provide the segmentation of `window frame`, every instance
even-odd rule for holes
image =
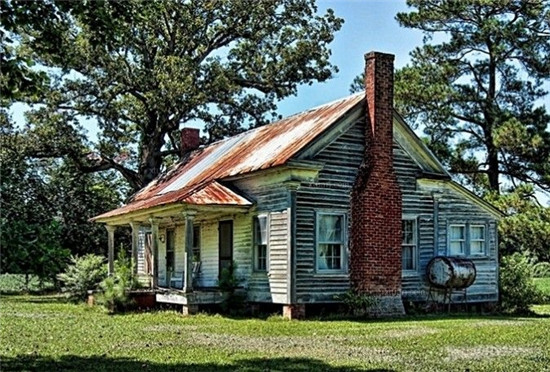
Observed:
[[[479,221],[460,221],[458,222],[452,222],[448,224],[447,239],[447,248],[446,252],[448,256],[455,257],[464,257],[483,258],[488,257],[489,253],[488,252],[488,223]],[[456,240],[451,240],[451,226],[462,226],[464,229],[464,252],[460,254],[451,253],[451,242]],[[472,239],[472,229],[478,227],[483,229],[482,238],[476,239]],[[472,242],[483,242],[483,248],[482,252],[472,252]]]
[[[347,212],[340,210],[319,210],[315,212],[315,247],[314,251],[315,257],[315,272],[319,274],[344,274],[348,272],[348,219]],[[342,224],[341,241],[337,242],[333,241],[329,242],[324,242],[320,241],[320,218],[327,215],[332,216],[337,216],[342,218]],[[340,261],[340,269],[323,269],[319,267],[320,259],[319,261],[320,247],[319,249],[320,244],[341,244]]]
[[[410,216],[402,215],[402,226],[404,221],[411,221],[413,224],[412,228],[413,238],[413,244],[404,244],[402,235],[401,247],[402,261],[401,259],[402,265],[402,270],[403,274],[416,274],[418,271],[419,263],[418,265],[419,257],[418,224],[418,217],[414,216]],[[405,269],[403,266],[403,248],[406,246],[413,246],[412,253],[412,259],[413,269]]]
[[[253,253],[253,271],[260,273],[267,273],[269,270],[269,252],[270,230],[270,219],[268,213],[263,213],[257,215],[253,217],[252,229]],[[259,244],[257,232],[257,227],[259,223],[260,218],[265,218],[266,230],[266,240],[265,244]],[[265,268],[260,268],[258,264],[259,254],[259,248],[261,245],[265,245]]]

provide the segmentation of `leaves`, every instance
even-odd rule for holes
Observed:
[[[12,20],[10,31],[22,40],[16,52],[48,68],[52,79],[49,91],[43,91],[41,99],[50,115],[66,115],[72,128],[80,118],[94,118],[100,129],[96,160],[90,164],[79,162],[86,171],[114,169],[124,176],[135,191],[161,173],[164,156],[182,155],[177,148],[167,146],[170,134],[189,122],[204,122],[208,134],[207,143],[241,131],[246,127],[265,124],[273,116],[277,101],[295,93],[299,84],[328,80],[336,69],[329,62],[330,51],[328,45],[333,39],[333,33],[341,28],[342,21],[329,10],[324,16],[316,15],[315,0],[272,0],[253,3],[233,0],[156,2],[135,0],[122,2],[105,0],[90,3],[86,1],[53,1],[29,9],[30,15],[43,14],[52,27],[46,29],[32,17],[20,14],[15,8],[16,2],[5,3]],[[127,163],[118,161],[123,153],[131,157]]]

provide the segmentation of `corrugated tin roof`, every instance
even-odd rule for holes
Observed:
[[[359,93],[289,117],[265,126],[250,130],[194,151],[186,161],[178,164],[137,193],[128,205],[94,218],[95,219],[119,215],[153,206],[175,202],[184,202],[197,205],[212,204],[226,204],[239,203],[245,200],[234,192],[217,183],[206,190],[196,186],[206,184],[213,185],[212,181],[282,165],[321,134],[334,123],[363,100],[365,93]],[[183,201],[179,196],[183,193],[191,193]],[[220,198],[216,197],[219,190],[224,196]],[[221,203],[227,196],[229,203]]]

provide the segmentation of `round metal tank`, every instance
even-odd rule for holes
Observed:
[[[452,257],[438,256],[432,259],[428,264],[427,269],[427,274],[428,280],[432,286],[445,289],[462,289],[467,288],[472,285],[476,277],[476,268],[474,263],[470,259]]]

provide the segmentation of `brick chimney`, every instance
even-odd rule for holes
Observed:
[[[405,314],[401,297],[401,273],[402,269],[401,256],[401,226],[402,204],[401,193],[393,167],[393,55],[376,52],[370,52],[365,55],[366,121],[366,142],[364,158],[352,191],[351,216],[350,276],[352,288],[358,292],[373,295],[378,299],[377,313],[372,315],[386,316]]]
[[[197,149],[200,145],[200,130],[193,128],[183,128],[180,133],[181,141],[181,153],[184,154],[193,150]]]

